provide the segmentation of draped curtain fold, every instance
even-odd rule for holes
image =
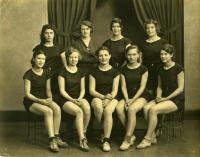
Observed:
[[[147,19],[151,18],[157,20],[160,24],[162,29],[163,37],[168,40],[171,44],[175,46],[176,50],[176,61],[181,64],[183,65],[183,60],[184,62],[183,55],[183,0],[133,0],[133,3],[136,14],[140,24],[141,24],[144,29],[144,23]]]
[[[96,5],[96,0],[48,0],[48,20],[49,24],[54,25],[56,26],[57,30],[57,40],[58,44],[64,47],[66,47],[70,45],[72,41],[73,38],[78,36],[79,34],[79,25],[82,20],[93,20],[94,13]]]

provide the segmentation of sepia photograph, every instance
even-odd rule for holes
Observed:
[[[195,0],[0,0],[0,157],[103,157],[200,157],[200,43],[200,0]]]

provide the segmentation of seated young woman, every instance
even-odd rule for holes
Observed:
[[[165,44],[162,48],[160,52],[160,57],[163,64],[163,65],[160,66],[158,74],[158,81],[157,94],[156,99],[151,101],[144,106],[144,111],[145,119],[147,120],[148,124],[148,129],[146,134],[144,138],[141,143],[136,147],[139,148],[145,148],[151,146],[151,144],[153,144],[157,143],[156,137],[155,135],[155,131],[158,120],[158,114],[165,114],[177,111],[178,110],[183,110],[184,86],[184,73],[183,69],[180,65],[173,61],[173,58],[175,54],[175,49],[172,45],[168,44]]]
[[[83,72],[77,66],[78,62],[80,58],[80,54],[78,50],[72,47],[70,47],[66,52],[67,65],[61,71],[59,75],[58,80],[60,92],[62,96],[62,109],[67,113],[71,115],[75,116],[75,123],[78,134],[79,135],[80,145],[81,150],[85,151],[89,151],[88,140],[87,142],[86,135],[87,129],[90,119],[90,106],[88,102],[84,97],[85,93],[85,77]]]
[[[121,87],[124,98],[120,100],[117,106],[116,105],[116,110],[119,118],[123,126],[126,127],[126,134],[122,143],[120,147],[120,150],[127,150],[134,142],[136,138],[133,134],[136,124],[136,113],[141,110],[146,103],[150,100],[150,96],[147,91],[146,89],[146,85],[148,76],[148,72],[147,68],[143,65],[141,64],[142,62],[142,55],[140,51],[139,50],[138,46],[134,45],[130,45],[126,50],[126,53],[127,65],[122,68],[121,71]]]
[[[92,71],[89,76],[89,89],[90,93],[93,98],[91,104],[94,110],[94,114],[98,122],[101,123],[103,117],[103,132],[102,149],[107,152],[111,149],[109,141],[112,129],[113,124],[113,120],[112,115],[118,102],[115,98],[117,94],[118,90],[119,78],[119,72],[109,64],[109,63],[111,56],[110,51],[107,47],[103,46],[102,45],[97,52],[97,56],[98,60],[99,63],[97,68]]]
[[[32,67],[32,68],[27,71],[24,75],[23,77],[24,81],[25,95],[23,103],[27,111],[31,112],[38,115],[44,116],[44,121],[47,131],[49,138],[50,151],[56,152],[60,151],[58,146],[62,147],[66,147],[69,145],[65,142],[63,142],[59,136],[59,132],[61,119],[61,111],[59,106],[52,100],[52,96],[50,84],[50,77],[51,77],[49,72],[47,69],[43,69],[44,63],[45,65],[46,56],[45,52],[44,52],[40,50],[36,50],[38,51],[34,51],[33,56],[31,61]]]

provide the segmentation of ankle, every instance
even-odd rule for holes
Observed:
[[[50,142],[55,139],[55,136],[51,136],[50,138],[49,136],[49,142]]]
[[[108,142],[109,144],[110,138],[103,138],[103,143]]]

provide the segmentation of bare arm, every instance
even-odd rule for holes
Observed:
[[[67,66],[66,55],[65,56],[65,51],[63,51],[60,55],[62,62],[64,67]]]
[[[143,93],[145,88],[146,88],[146,85],[148,77],[148,72],[145,72],[142,76],[141,80],[140,87],[132,99],[133,100],[135,100],[140,97],[142,93]]]
[[[158,76],[158,84],[156,94],[158,95],[155,97],[160,98],[162,97],[162,87],[161,89],[162,85],[160,76]]]
[[[85,94],[85,77],[83,77],[81,78],[80,87],[80,95],[78,99],[83,99],[83,98]]]
[[[65,80],[62,76],[58,76],[58,81],[60,93],[62,96],[68,100],[73,102],[74,100],[65,90]]]
[[[105,97],[105,96],[96,91],[96,82],[95,78],[91,75],[89,75],[89,91],[92,96],[95,97],[102,99],[106,98]]]
[[[46,83],[46,93],[48,98],[52,98],[51,86],[50,83],[51,80],[49,78]]]
[[[127,89],[126,84],[125,78],[123,74],[120,75],[121,81],[121,89],[124,97],[127,102],[129,98],[128,97]]]
[[[177,75],[178,87],[175,91],[174,89],[174,93],[173,91],[168,97],[165,98],[168,100],[174,97],[175,97],[180,94],[184,91],[184,72],[183,71],[181,72]]]
[[[120,76],[118,75],[113,79],[113,83],[112,92],[110,93],[114,99],[115,96],[116,98],[116,96],[118,92],[119,80]]]
[[[31,92],[31,84],[30,80],[26,79],[24,79],[24,83],[25,97],[37,103],[38,103],[42,104],[47,105],[46,103],[46,99],[41,99],[37,97],[36,97],[32,94],[31,94],[30,90]]]

